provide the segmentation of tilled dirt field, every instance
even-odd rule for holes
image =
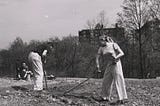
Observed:
[[[41,92],[36,92],[32,90],[33,88],[32,81],[14,80],[10,78],[0,78],[0,106],[110,106],[110,104],[106,102],[100,102],[96,101],[91,97],[97,97],[98,99],[101,89],[101,87],[102,79],[91,79],[79,87],[77,88],[65,95],[63,95],[64,92],[76,85],[85,80],[85,78],[58,78],[54,80],[48,80],[48,90],[45,90]],[[160,106],[160,79],[146,79],[142,80],[138,79],[126,79],[126,83],[128,98],[129,98],[128,103],[122,106]],[[112,100],[113,102],[117,100],[117,96],[115,86],[113,87]]]

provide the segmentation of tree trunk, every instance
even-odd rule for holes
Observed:
[[[144,78],[144,74],[143,65],[142,60],[143,62],[142,51],[142,44],[141,33],[141,29],[140,27],[138,31],[139,33],[139,59],[140,73],[140,78]]]

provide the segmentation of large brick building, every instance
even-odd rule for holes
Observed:
[[[97,44],[99,39],[99,35],[100,37],[102,32],[107,35],[113,38],[115,41],[120,43],[120,42],[124,41],[124,28],[118,27],[116,23],[116,25],[115,28],[110,28],[96,29],[96,28],[92,30],[88,29],[86,29],[79,31],[79,41],[80,43],[84,43]]]

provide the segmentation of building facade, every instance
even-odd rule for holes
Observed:
[[[115,42],[119,42],[119,43],[124,41],[124,28],[118,27],[117,24],[115,28],[110,28],[96,29],[91,29],[93,30],[89,29],[86,29],[79,31],[79,41],[80,43],[84,43],[97,44],[99,41],[99,36],[101,36],[103,32],[106,36],[107,35],[113,38],[113,40],[117,41]]]

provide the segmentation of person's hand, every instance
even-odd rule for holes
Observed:
[[[101,71],[98,65],[97,70],[98,71],[96,72],[101,73]]]
[[[115,64],[120,60],[118,59],[114,56],[112,54],[111,58],[113,62],[113,64]]]
[[[117,60],[116,59],[115,55],[114,57],[113,54],[110,55],[110,56],[113,61]]]
[[[114,65],[120,60],[118,59],[114,59],[112,63]]]
[[[113,60],[116,62],[117,62],[120,60],[118,59]]]
[[[103,72],[99,69],[96,71],[99,73]]]
[[[118,60],[115,56],[111,55],[112,66],[113,65],[115,65],[116,64]]]
[[[45,64],[46,64],[46,59],[42,59],[42,63]]]

